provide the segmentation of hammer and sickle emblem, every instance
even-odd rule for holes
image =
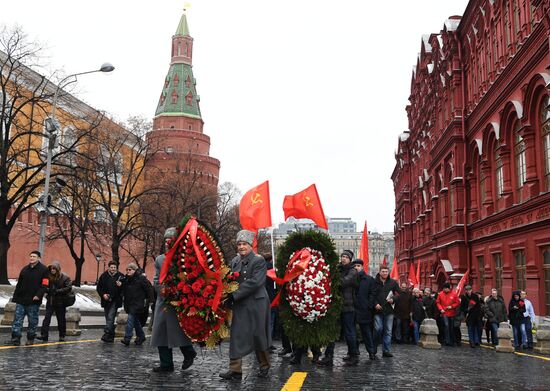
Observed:
[[[306,207],[310,207],[314,206],[312,202],[311,203],[311,199],[308,195],[304,196],[304,200],[305,204]]]
[[[256,192],[252,197],[251,195],[251,204],[254,205],[258,204],[259,203],[263,203],[263,199],[262,201],[260,193]]]

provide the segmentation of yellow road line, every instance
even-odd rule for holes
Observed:
[[[516,355],[525,356],[529,357],[536,358],[548,361],[550,361],[550,359],[549,357],[545,357],[536,355],[528,354],[526,353],[514,352]]]
[[[307,376],[307,372],[294,372],[291,376],[287,381],[281,390],[282,391],[299,391],[301,388]]]
[[[99,339],[92,339],[88,340],[84,340],[68,341],[62,342],[40,343],[31,345],[11,346],[0,346],[0,350],[12,349],[21,348],[28,348],[39,347],[52,346],[59,345],[72,344],[83,343],[98,342],[101,340]]]

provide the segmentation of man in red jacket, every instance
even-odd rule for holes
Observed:
[[[436,302],[437,307],[443,319],[444,325],[444,340],[446,346],[453,346],[455,342],[454,339],[454,318],[457,313],[457,309],[460,305],[460,300],[456,292],[451,291],[451,286],[448,282],[443,285],[443,290],[438,295]]]

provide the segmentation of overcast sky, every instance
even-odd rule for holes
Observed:
[[[319,0],[195,0],[187,12],[190,32],[194,40],[193,62],[205,131],[211,138],[211,155],[221,160],[220,182],[231,181],[243,192],[266,180],[270,180],[273,224],[283,221],[282,203],[284,195],[293,194],[316,182],[326,216],[351,217],[361,230],[366,218],[369,230],[393,231],[394,192],[390,177],[395,164],[394,154],[398,135],[407,129],[406,107],[410,90],[411,75],[420,47],[422,34],[439,33],[449,15],[463,15],[468,0],[329,1]],[[66,0],[26,0],[2,2],[0,24],[21,26],[31,40],[42,42],[48,71],[69,74],[98,68],[105,61],[111,62],[117,69],[110,74],[92,74],[79,78],[75,95],[95,108],[107,111],[121,121],[132,115],[141,115],[152,119],[169,65],[171,38],[177,27],[183,8],[184,1],[164,0],[151,1],[107,0],[82,1]]]

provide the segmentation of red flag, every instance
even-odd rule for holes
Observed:
[[[367,224],[365,220],[365,223],[359,250],[359,259],[362,259],[364,263],[363,267],[366,274],[368,274],[369,264],[368,238]]]
[[[387,262],[386,257],[385,255],[381,264],[381,266],[387,266]]]
[[[290,196],[288,195],[284,197],[283,207],[285,220],[291,216],[297,218],[307,218],[313,220],[316,225],[320,227],[328,230],[328,226],[317,191],[315,184],[312,185],[300,192]]]
[[[397,261],[396,257],[394,257],[392,269],[389,277],[399,282],[399,275]]]
[[[409,284],[413,286],[417,285],[417,279],[415,273],[414,266],[414,262],[411,262],[409,271],[408,278]]]
[[[460,281],[456,287],[454,289],[457,294],[457,296],[459,296],[461,295],[465,285],[469,278],[469,268],[467,271],[462,277]]]
[[[270,227],[272,224],[270,207],[269,184],[268,180],[245,193],[241,200],[239,209],[241,228],[255,232],[262,228]]]
[[[418,262],[415,276],[417,281],[415,285],[416,288],[419,288],[420,286],[420,279],[421,281],[420,274],[420,259]]]

